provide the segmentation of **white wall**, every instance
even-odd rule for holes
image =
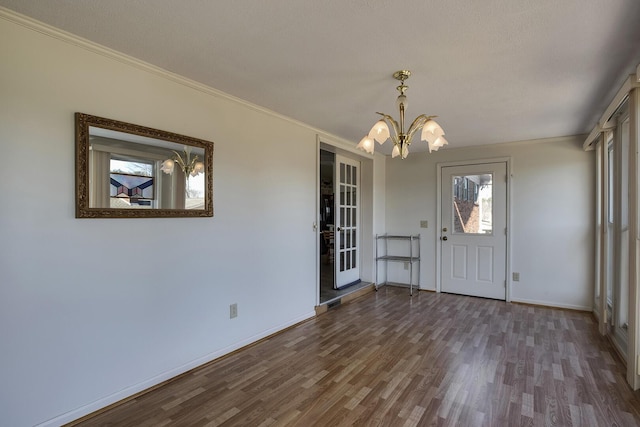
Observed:
[[[0,15],[0,140],[2,144],[0,232],[0,426],[57,425],[83,415],[313,315],[317,296],[315,271],[317,240],[311,224],[316,220],[316,130],[181,80],[79,44],[45,28],[41,31],[11,22],[11,15]],[[74,218],[74,116],[77,111],[214,141],[214,218],[90,220]],[[229,304],[238,303],[239,317],[229,320]],[[374,197],[370,204],[380,209],[380,202]],[[384,168],[378,160],[373,167]]]
[[[594,153],[582,151],[580,137],[503,144],[474,148],[448,149],[435,153],[413,153],[406,160],[387,160],[386,209],[386,228],[389,233],[421,233],[421,260],[420,284],[423,289],[436,289],[435,254],[440,235],[436,229],[436,163],[510,156],[512,168],[512,246],[511,271],[520,272],[520,281],[511,283],[511,296],[514,301],[591,310],[593,300],[594,208]],[[429,229],[419,229],[419,220],[429,220]]]

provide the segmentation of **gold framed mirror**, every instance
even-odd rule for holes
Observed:
[[[213,217],[213,142],[133,124],[76,112],[75,116],[76,132],[76,218],[133,218],[156,217]]]

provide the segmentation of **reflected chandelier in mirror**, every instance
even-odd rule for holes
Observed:
[[[213,217],[213,142],[132,124],[76,112],[76,218],[195,217]]]

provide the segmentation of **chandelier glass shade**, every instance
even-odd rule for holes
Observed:
[[[399,123],[389,115],[377,112],[383,117],[375,123],[368,134],[358,143],[357,148],[361,149],[370,154],[374,154],[375,140],[381,145],[389,139],[391,139],[394,145],[392,152],[392,158],[399,156],[403,159],[407,157],[409,153],[409,148],[413,135],[417,132],[421,130],[421,140],[427,142],[428,146],[429,152],[437,151],[441,147],[448,144],[447,140],[444,137],[444,130],[432,119],[437,116],[420,115],[413,121],[406,132],[404,131],[405,123],[405,114],[408,104],[405,92],[408,88],[404,83],[412,73],[408,70],[400,70],[393,74],[394,78],[401,81],[401,85],[396,88],[401,94],[397,97],[396,105],[399,110]],[[390,131],[390,125],[393,130],[393,135]]]

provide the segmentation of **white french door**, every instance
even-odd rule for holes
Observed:
[[[605,316],[604,322],[607,326],[601,328],[605,333],[609,334],[623,359],[628,360],[629,298],[630,283],[629,269],[630,263],[629,188],[630,126],[628,103],[624,102],[610,121],[614,125],[610,131],[605,132],[603,152],[606,156],[606,173],[601,184],[606,187],[604,202],[605,206],[604,237],[605,242],[603,254],[604,282],[604,310],[601,306],[599,313]]]
[[[340,288],[360,280],[360,265],[358,240],[359,236],[359,198],[360,162],[341,156],[336,154],[336,179],[334,180],[336,200],[335,220],[336,228],[334,241],[335,249],[335,287]]]
[[[505,162],[492,163],[457,166],[446,166],[441,168],[441,290],[445,292],[506,300],[506,276],[507,166]]]

